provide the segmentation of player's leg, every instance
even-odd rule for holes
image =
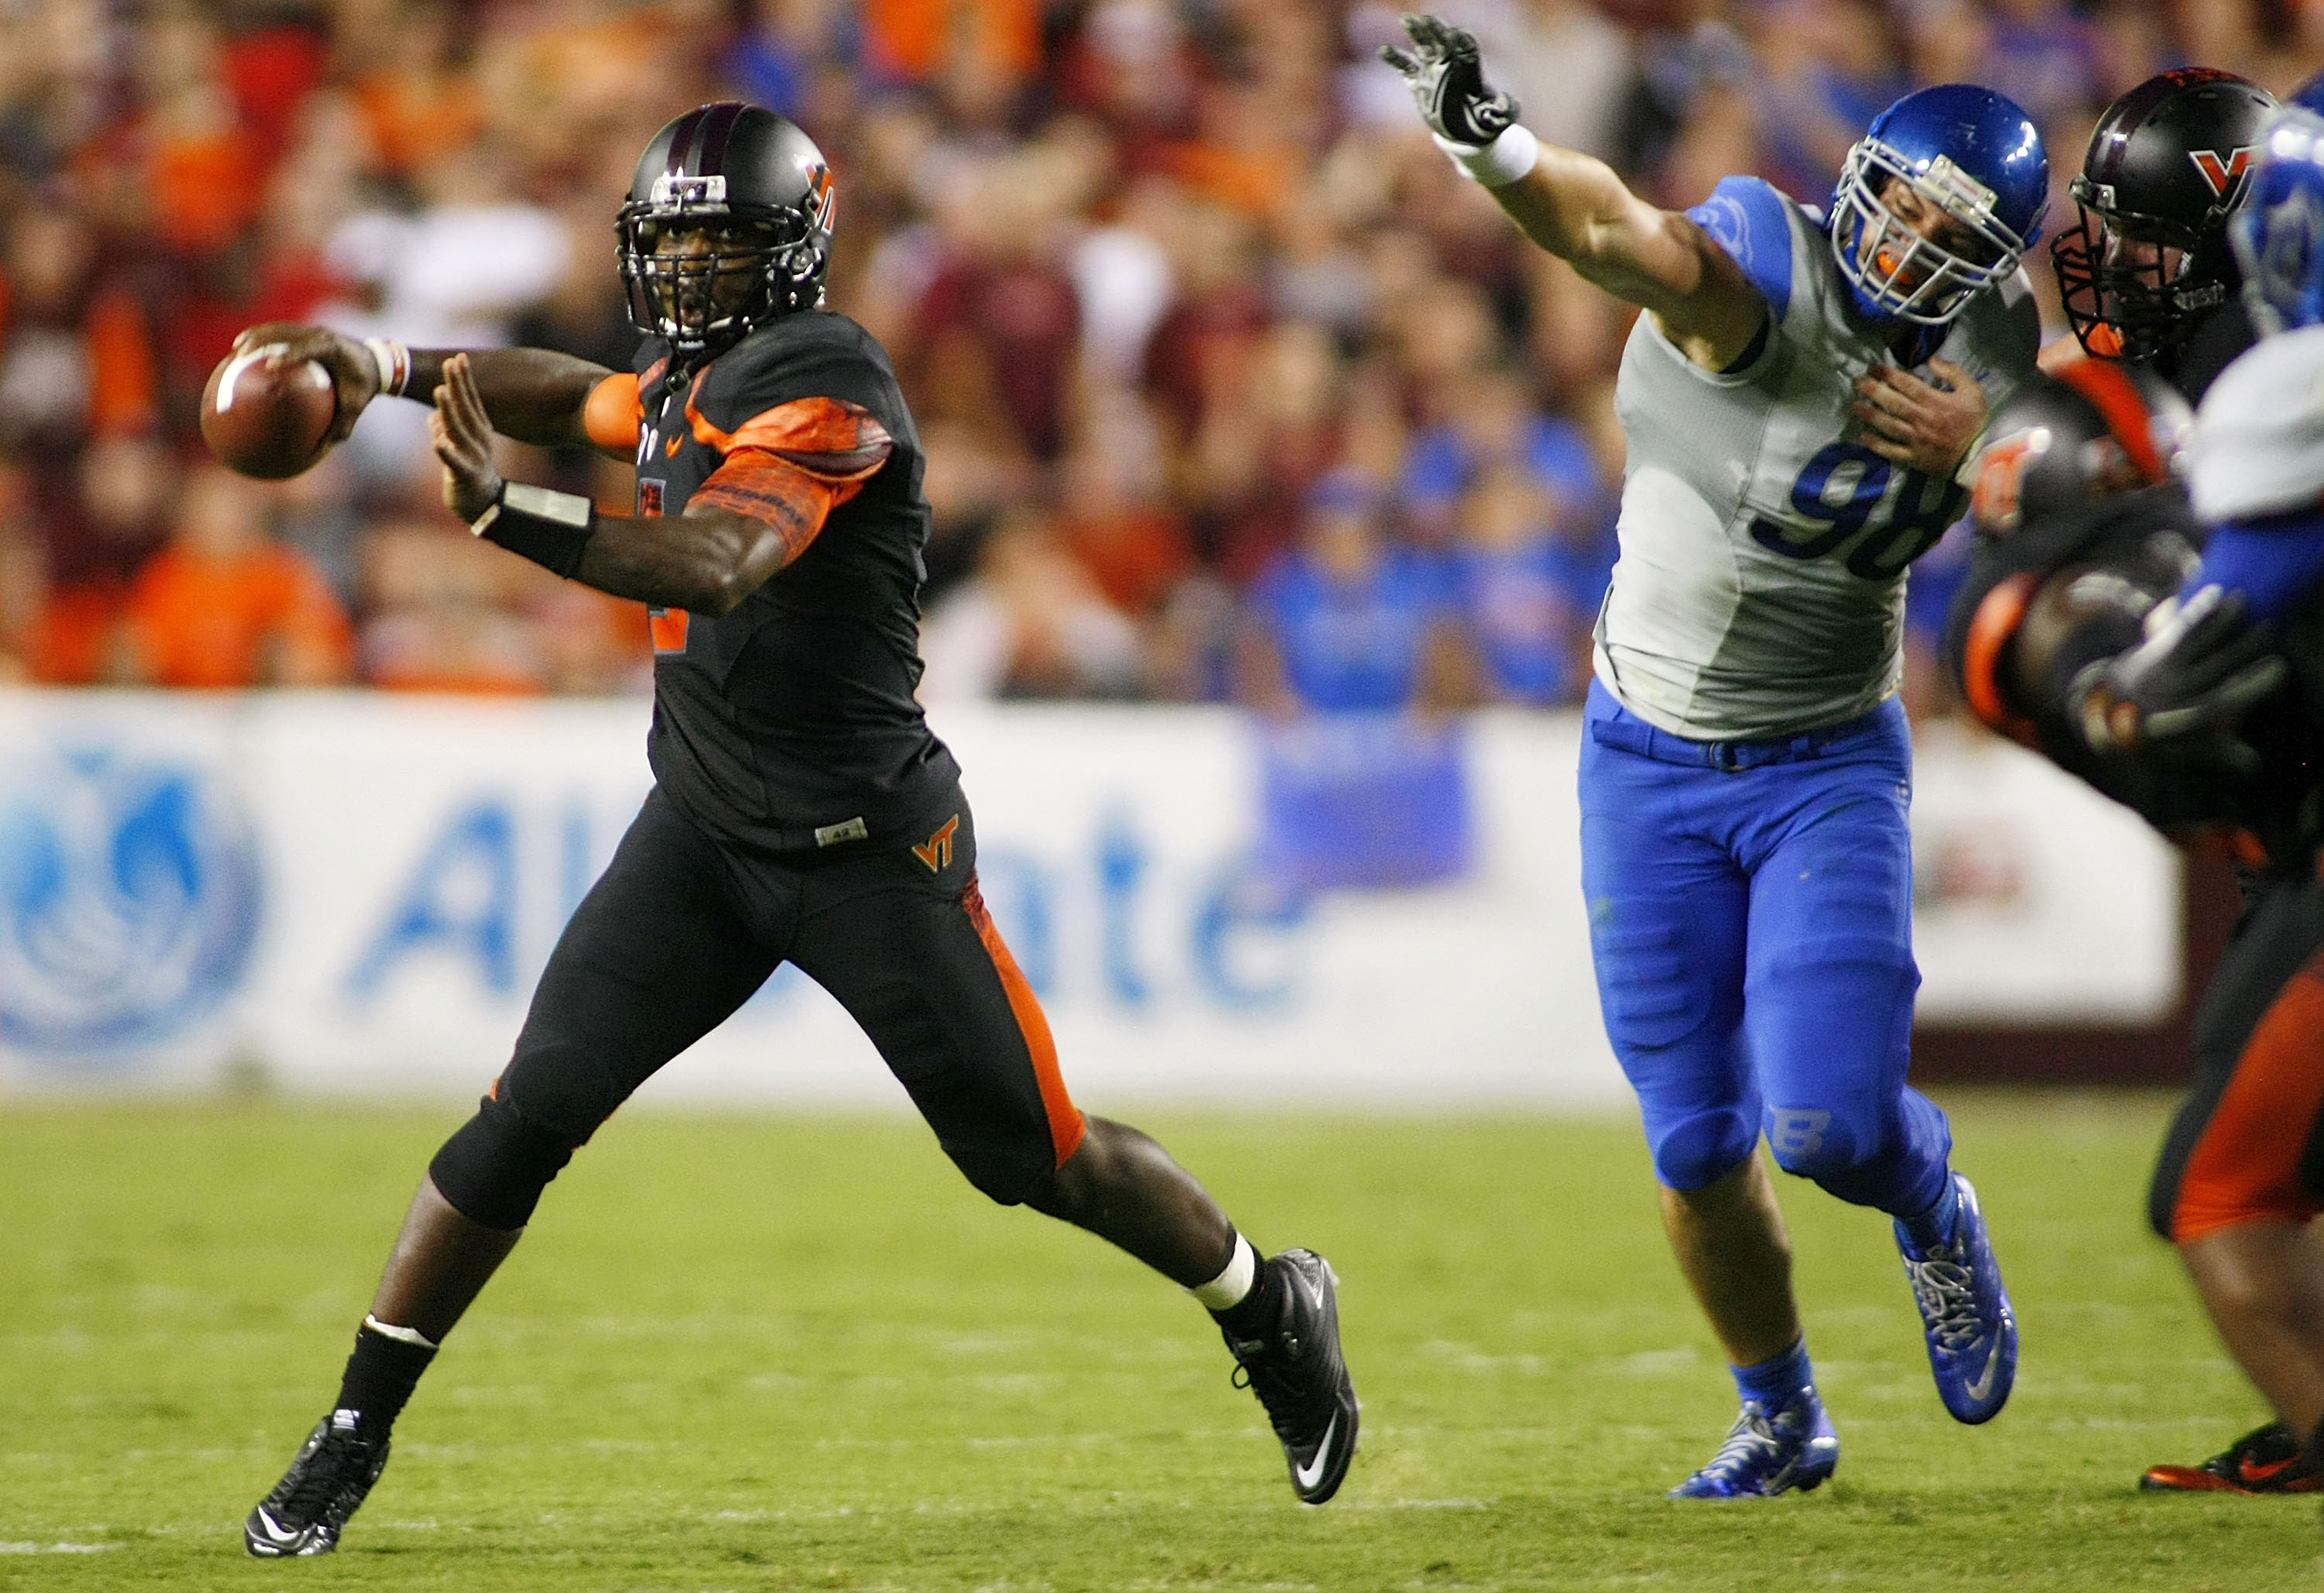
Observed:
[[[2284,1424],[2296,1433],[2314,1435],[2324,1420],[2324,1253],[2305,1218],[2260,1218],[2218,1228],[2181,1243],[2181,1254],[2221,1338]],[[2318,1455],[2304,1470],[2319,1487],[2324,1486]]]
[[[980,1190],[1002,1204],[1022,1203],[1102,1236],[1189,1290],[1212,1311],[1271,1417],[1302,1499],[1320,1505],[1335,1492],[1354,1451],[1359,1407],[1338,1345],[1335,1278],[1323,1258],[1296,1248],[1263,1259],[1196,1181],[1154,1140],[1131,1127],[1080,1113],[1066,1092],[1040,1005],[991,923],[974,884],[973,829],[964,810],[950,830],[950,851],[930,847],[840,857],[811,876],[792,959],[843,1004],[872,1040],[957,1166]]]
[[[655,792],[560,938],[537,988],[511,1062],[477,1113],[437,1154],[413,1200],[343,1375],[339,1396],[285,1477],[247,1519],[244,1542],[251,1554],[272,1557],[327,1553],[385,1463],[392,1425],[444,1338],[515,1244],[545,1186],[595,1129],[652,1071],[732,1013],[767,977],[777,960],[726,902],[716,850]]]
[[[1731,1365],[1745,1367],[1785,1354],[1803,1336],[1792,1284],[1792,1258],[1787,1232],[1765,1162],[1755,1154],[1702,1189],[1683,1191],[1662,1185],[1660,1204],[1665,1227],[1685,1279],[1712,1326]]]
[[[1998,1413],[2015,1379],[2016,1327],[1973,1189],[1950,1169],[1950,1130],[1941,1110],[1906,1083],[1916,970],[1911,950],[1910,759],[1901,710],[1893,705],[1812,757],[1749,771],[1766,795],[1744,851],[1753,872],[1745,1023],[1763,1098],[1764,1128],[1778,1165],[1849,1201],[1889,1213],[1919,1308],[1938,1392],[1955,1419],[1976,1423]]]
[[[2208,990],[2196,1021],[2197,1082],[2172,1130],[2154,1181],[2150,1210],[2157,1229],[2174,1241],[2220,1338],[2279,1418],[2200,1466],[2155,1466],[2141,1480],[2144,1488],[2272,1492],[2324,1492],[2324,1254],[2311,1220],[2324,1201],[2324,884],[2287,879],[2266,886],[2243,921]]]
[[[1743,1409],[1719,1456],[1674,1490],[1683,1496],[1730,1496],[1815,1487],[1837,1465],[1838,1441],[1817,1395],[1791,1285],[1789,1242],[1766,1176],[1756,1158],[1758,1109],[1739,1042],[1747,881],[1717,833],[1717,810],[1738,793],[1730,777],[1699,765],[1685,768],[1593,736],[1584,741],[1581,773],[1583,881],[1602,1011],[1610,1042],[1638,1098],[1658,1181],[1663,1219],[1681,1270],[1727,1354]],[[1598,692],[1592,720],[1619,712]],[[1660,744],[1640,731],[1629,739],[1649,751]]]

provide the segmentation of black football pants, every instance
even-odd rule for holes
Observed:
[[[656,788],[560,937],[537,988],[512,1060],[476,1116],[447,1143],[430,1169],[439,1191],[466,1217],[495,1228],[523,1227],[548,1179],[648,1077],[737,1010],[786,959],[823,986],[863,1028],[962,1172],[991,1199],[1019,1202],[1077,1148],[1084,1125],[1061,1082],[1046,1018],[985,912],[975,881],[973,820],[964,802],[923,842],[849,843],[810,854],[752,853],[712,839]]]

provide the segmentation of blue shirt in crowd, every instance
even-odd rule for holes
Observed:
[[[1328,576],[1301,551],[1280,557],[1252,588],[1251,603],[1280,650],[1287,685],[1306,708],[1325,712],[1398,709],[1412,702],[1428,627],[1447,612],[1449,593],[1441,564],[1406,548],[1382,549],[1369,576],[1345,584]]]

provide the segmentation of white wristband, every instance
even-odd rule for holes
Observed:
[[[377,366],[381,393],[392,396],[402,396],[409,378],[410,366],[408,347],[401,343],[381,338],[373,338],[364,340],[364,346],[373,355]]]
[[[1522,124],[1512,124],[1489,144],[1480,147],[1457,144],[1440,135],[1433,135],[1435,143],[1466,175],[1490,190],[1512,184],[1531,171],[1538,161],[1539,140]]]

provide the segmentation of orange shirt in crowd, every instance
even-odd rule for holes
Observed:
[[[78,686],[101,683],[111,677],[124,600],[118,587],[98,585],[59,587],[49,590],[25,631],[22,644],[23,666],[32,681],[47,685]]]
[[[881,76],[922,83],[942,73],[953,51],[965,48],[980,53],[987,66],[1009,81],[1021,81],[1039,65],[1041,54],[1040,7],[1038,0],[866,0],[861,11],[866,63]]]
[[[133,585],[125,616],[143,678],[156,685],[184,688],[231,688],[262,684],[318,685],[345,679],[352,644],[347,617],[318,573],[294,550],[271,544],[217,560],[174,544],[155,554]]]

